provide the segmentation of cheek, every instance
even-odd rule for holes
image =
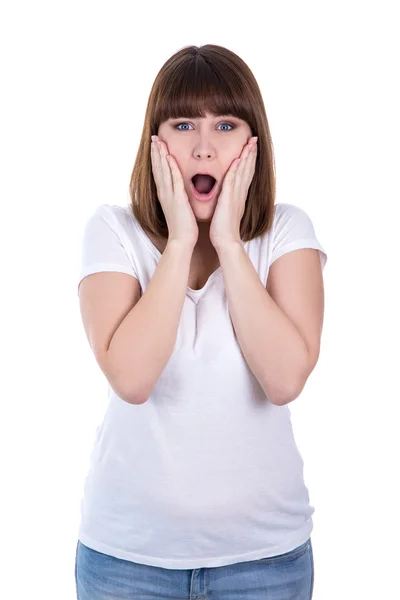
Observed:
[[[242,153],[246,145],[246,141],[244,144],[239,144],[235,145],[234,149],[230,151],[230,157],[229,155],[230,161],[228,167],[230,167],[233,161],[241,156]]]
[[[233,152],[232,151],[229,153],[229,157],[224,161],[223,168],[223,173],[224,177],[232,166],[234,161],[238,158],[239,158],[241,153],[241,149]]]
[[[187,161],[188,163],[187,155],[182,147],[171,143],[168,147],[170,154],[172,154],[177,162],[179,167],[180,168],[183,173],[187,167]]]

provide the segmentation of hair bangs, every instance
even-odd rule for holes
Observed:
[[[203,57],[199,55],[190,60],[181,63],[172,70],[166,69],[163,74],[163,81],[160,81],[158,98],[154,105],[153,123],[160,124],[171,118],[206,118],[207,113],[217,116],[224,115],[231,115],[246,121],[252,127],[252,111],[245,93],[241,93],[240,81],[228,66],[216,63],[212,67]]]

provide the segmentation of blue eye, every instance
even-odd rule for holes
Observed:
[[[227,125],[232,128],[234,129],[236,127],[232,124],[228,123],[221,123],[221,125]]]
[[[188,125],[188,123],[187,122],[183,122],[178,124],[174,127],[180,131],[187,131],[187,129],[179,129],[181,125]],[[235,125],[227,122],[222,122],[224,123],[220,123],[220,125],[227,125],[233,129],[235,128]],[[231,131],[229,130],[223,130],[226,131]]]

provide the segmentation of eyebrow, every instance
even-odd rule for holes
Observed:
[[[242,120],[238,117],[233,116],[235,115],[231,115],[227,114],[229,115],[223,115],[213,116],[211,117],[217,120],[220,119],[230,119],[240,121]],[[201,120],[201,118],[191,118],[183,116],[180,117],[170,118],[171,121],[173,121],[181,119],[197,121],[197,120]]]

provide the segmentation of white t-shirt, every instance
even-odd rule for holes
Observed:
[[[220,266],[200,290],[187,289],[175,347],[148,400],[142,405],[131,405],[124,401],[109,387],[109,404],[102,424],[98,427],[81,505],[80,541],[88,547],[111,556],[147,565],[173,569],[215,567],[264,558],[288,552],[306,541],[311,535],[313,509],[303,478],[303,461],[295,444],[288,406],[276,406],[270,402],[244,359],[231,322]],[[84,229],[79,281],[92,272],[114,271],[130,274],[138,280],[144,293],[162,256],[134,217],[129,205],[101,205],[88,220]],[[306,212],[292,204],[275,204],[273,228],[267,233],[243,245],[265,287],[270,265],[281,255],[299,248],[317,248],[323,269],[328,258],[316,237],[312,222]]]

